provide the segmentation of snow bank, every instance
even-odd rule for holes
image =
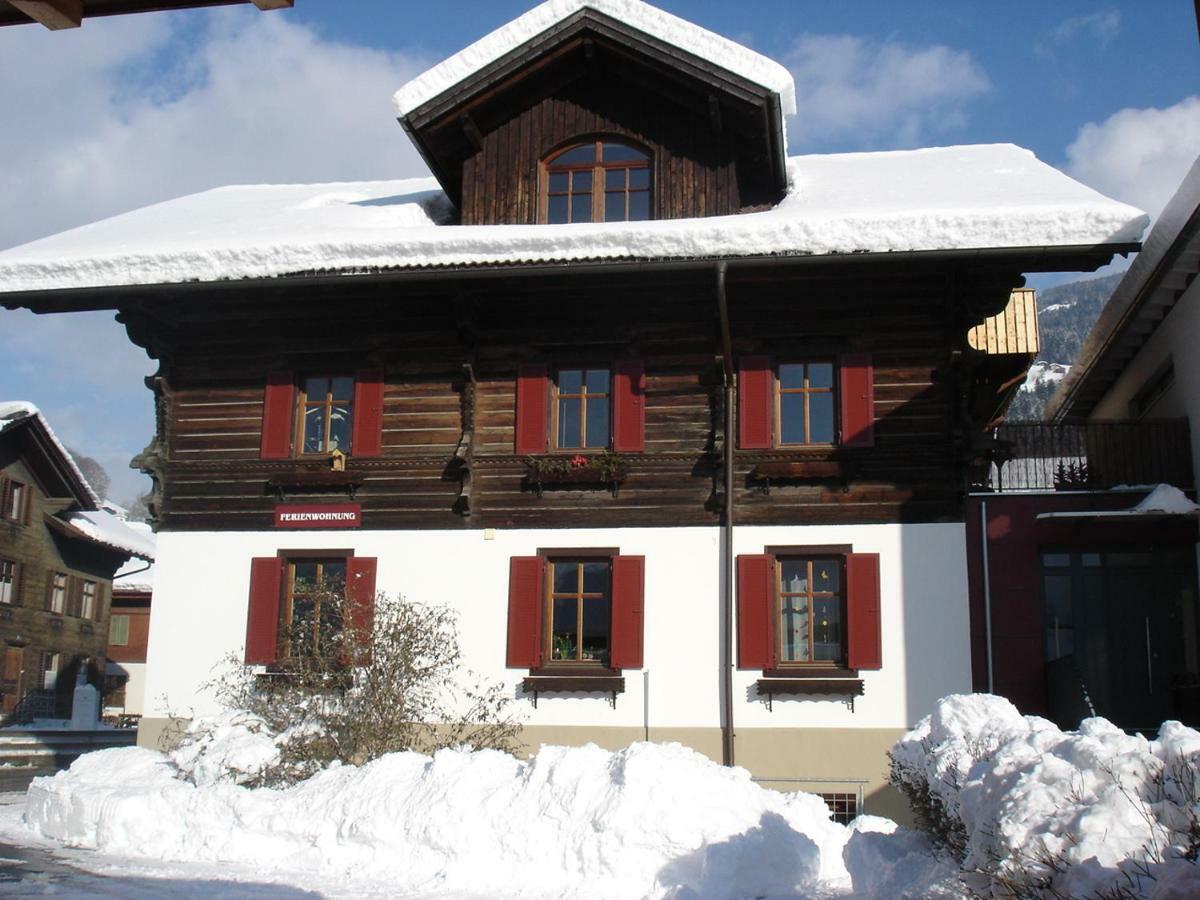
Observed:
[[[639,0],[548,0],[489,34],[401,87],[394,98],[397,113],[402,118],[419,106],[520,47],[565,19],[585,8],[594,10],[779,94],[783,117],[793,115],[797,109],[793,76],[784,66],[737,43]]]
[[[1102,196],[1011,144],[793,157],[789,161],[791,192],[775,209],[742,215],[613,223],[460,226],[441,224],[447,201],[433,179],[313,185],[263,185],[220,188],[161,203],[0,252],[0,292],[47,290],[392,270],[623,260],[683,260],[1013,248],[1086,246],[1137,241],[1148,220],[1140,211]]]
[[[1179,488],[1166,484],[1158,484],[1152,492],[1131,510],[1129,514],[1140,515],[1154,515],[1158,514],[1179,515],[1196,515],[1200,510],[1200,506],[1189,499]]]
[[[288,790],[252,790],[219,780],[199,787],[184,781],[169,757],[139,747],[108,750],[82,756],[67,772],[34,780],[26,800],[25,821],[41,834],[77,846],[145,858],[245,863],[301,875],[306,872],[390,879],[396,893],[440,891],[527,897],[787,897],[846,882],[841,853],[848,830],[831,822],[825,804],[814,795],[777,793],[755,785],[745,770],[724,768],[680,744],[642,744],[612,754],[591,745],[579,748],[543,747],[528,763],[495,751],[442,750],[432,757],[411,753],[390,754],[361,767],[334,767]]]
[[[1200,867],[1177,857],[1188,843],[1187,828],[1197,817],[1197,765],[1200,760],[1200,733],[1175,722],[1165,722],[1156,741],[1129,735],[1102,718],[1085,719],[1077,731],[1064,732],[1045,719],[1022,715],[1005,699],[987,695],[959,695],[946,698],[892,749],[896,771],[912,785],[923,781],[964,829],[963,869],[1017,882],[1044,877],[1061,896],[1087,897],[1121,884],[1132,884],[1136,896],[1150,896],[1165,884],[1186,885],[1187,896],[1200,895]],[[860,853],[851,869],[856,889],[867,872],[861,864],[867,849],[860,840],[847,847],[847,856]],[[1057,859],[1057,871],[1045,863]]]

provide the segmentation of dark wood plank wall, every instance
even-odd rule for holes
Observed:
[[[483,146],[463,164],[463,200],[461,212],[463,224],[527,224],[539,221],[539,163],[550,152],[575,138],[602,135],[622,135],[648,148],[654,156],[654,205],[656,218],[698,217],[738,213],[741,204],[734,155],[727,141],[714,133],[709,119],[664,103],[656,93],[622,87],[615,80],[583,79],[546,96],[529,99],[522,111],[483,134]]]
[[[310,464],[259,458],[264,377],[267,371],[333,372],[380,366],[386,370],[383,457],[348,463],[365,481],[358,494],[367,528],[560,527],[594,525],[704,525],[719,522],[721,403],[718,326],[712,274],[704,272],[685,276],[473,283],[448,294],[365,287],[325,288],[281,301],[242,299],[204,305],[202,314],[173,313],[174,348],[163,355],[167,402],[163,526],[168,529],[270,529],[274,503],[266,483]],[[874,449],[809,452],[738,451],[737,522],[748,523],[931,521],[958,518],[961,483],[952,439],[957,391],[949,365],[951,350],[965,339],[949,326],[942,278],[791,278],[730,285],[735,352],[797,357],[854,351],[874,354],[877,439]],[[646,452],[630,456],[628,477],[616,497],[598,490],[553,490],[540,497],[523,482],[527,467],[513,452],[516,373],[521,362],[609,362],[623,356],[643,359],[647,371]],[[839,459],[848,475],[843,481],[774,484],[767,495],[748,475],[762,460]],[[474,414],[469,517],[459,515],[460,480],[454,459],[469,412]],[[469,363],[476,379],[472,389],[462,367]]]

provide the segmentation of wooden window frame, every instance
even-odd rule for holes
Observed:
[[[90,579],[79,579],[79,617],[88,620],[96,620],[99,605],[100,587],[98,582]],[[91,589],[91,594],[89,598],[89,585]]]
[[[842,677],[858,677],[858,671],[848,667],[849,654],[847,570],[847,557],[853,553],[852,545],[813,545],[809,546],[767,546],[764,552],[773,558],[772,596],[771,600],[772,632],[775,645],[773,652],[777,661],[775,668],[764,671],[765,677],[809,678]],[[781,578],[783,561],[792,559],[813,560],[837,559],[839,567],[839,594],[841,618],[841,648],[839,660],[783,661],[783,652]],[[810,648],[813,634],[810,628]],[[810,623],[813,610],[810,604]]]
[[[37,683],[39,690],[50,690],[57,691],[59,677],[62,671],[63,656],[62,652],[42,651],[39,663],[39,675]],[[49,672],[54,672],[54,679],[55,683],[53,687],[46,687],[46,677]]]
[[[549,435],[548,446],[551,452],[577,454],[594,454],[603,453],[611,449],[613,443],[614,393],[613,389],[614,373],[612,364],[594,365],[582,364],[577,366],[560,366],[552,368],[549,380]],[[579,431],[580,447],[559,447],[559,399],[580,399],[580,427]],[[587,447],[587,403],[589,397],[603,398],[608,400],[607,439],[603,447]],[[561,394],[559,387],[560,373],[564,371],[579,371],[581,375],[580,394]],[[587,373],[602,370],[608,373],[608,390],[602,394],[589,394],[587,387]]]
[[[70,598],[70,575],[60,572],[52,572],[47,589],[47,611],[54,615],[65,616]],[[59,608],[55,608],[55,599],[60,596],[58,593],[59,585],[57,581],[62,578],[61,593],[61,602],[57,604]]]
[[[108,643],[112,646],[127,647],[129,644],[129,635],[131,620],[131,616],[127,614],[113,614],[110,618],[110,626]],[[124,629],[124,634],[122,639],[118,640],[115,633],[118,622],[123,623]]]
[[[355,556],[353,549],[304,549],[302,550],[279,550],[276,555],[283,563],[283,572],[280,583],[279,611],[277,629],[277,660],[282,664],[294,658],[288,643],[288,638],[292,620],[294,593],[294,571],[296,562],[324,562],[339,561],[348,568],[349,560]]]
[[[332,413],[335,402],[332,398],[332,385],[334,380],[348,378],[351,383],[350,398],[343,404],[349,409],[350,419],[346,448],[335,448],[348,457],[353,453],[353,438],[357,381],[355,374],[319,372],[314,374],[305,374],[300,377],[296,386],[296,401],[294,447],[296,457],[316,458],[327,457],[335,451],[329,447]],[[323,449],[314,451],[305,451],[305,431],[307,409],[311,406],[323,408],[323,424],[322,443]],[[328,383],[325,400],[320,403],[310,403],[306,387],[309,379],[326,379]]]
[[[798,359],[784,359],[775,362],[772,367],[772,407],[773,423],[772,442],[776,449],[831,449],[838,446],[839,424],[839,367],[837,358],[813,357]],[[806,438],[803,442],[784,442],[782,438],[783,432],[783,394],[801,394],[804,398],[803,408],[804,414],[803,431]],[[827,394],[831,396],[832,436],[830,441],[812,441],[808,439],[811,434],[811,399],[812,394]],[[783,366],[804,366],[803,386],[799,388],[783,388],[780,371]],[[809,367],[815,365],[830,365],[831,371],[830,387],[809,387]]]
[[[8,600],[0,599],[0,604],[8,606],[20,606],[20,598],[18,593],[21,583],[21,563],[8,558],[0,558],[0,577],[3,577],[2,567],[9,567],[7,586]]]
[[[531,670],[531,674],[575,675],[584,676],[607,676],[616,674],[617,670],[610,665],[613,639],[612,606],[612,559],[620,553],[619,548],[554,548],[538,550],[538,556],[542,558],[543,581],[541,611],[543,627],[541,668]],[[608,643],[609,660],[553,660],[553,642],[554,566],[557,562],[603,562],[609,567],[608,596],[610,610]],[[579,603],[577,611],[577,626],[580,637],[578,650],[582,652],[582,626],[583,604]],[[582,568],[578,577],[582,578]]]
[[[27,524],[31,490],[27,483],[13,478],[4,478],[3,483],[3,490],[0,499],[0,519],[22,525]],[[14,497],[17,497],[15,512],[12,508],[14,504]]]
[[[552,196],[566,196],[568,222],[552,224],[577,224],[571,221],[571,197],[583,195],[573,191],[574,173],[589,172],[592,178],[591,195],[591,216],[586,222],[629,221],[629,198],[632,193],[647,193],[648,218],[644,221],[655,220],[655,156],[648,149],[623,136],[601,136],[572,142],[556,149],[541,161],[539,168],[540,195],[539,220],[541,224],[549,224],[549,201]],[[626,174],[624,190],[626,218],[619,220],[606,220],[605,215],[607,193],[607,172],[614,170],[630,171],[644,168],[648,173],[648,183],[645,189],[629,189],[629,174]],[[608,163],[602,159],[602,147],[604,143],[621,145],[643,155],[646,161],[617,160]],[[554,161],[573,150],[590,145],[594,147],[595,159],[590,162],[558,164]],[[566,192],[550,191],[550,175],[558,173],[568,173],[568,188]]]

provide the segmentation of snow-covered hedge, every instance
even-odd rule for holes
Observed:
[[[1197,803],[1200,733],[1173,721],[1164,724],[1156,741],[1129,735],[1102,718],[1085,719],[1078,731],[1064,732],[1045,719],[1022,715],[1006,699],[988,695],[958,695],[947,697],[892,749],[892,779],[911,798],[922,825],[937,844],[961,863],[967,885],[980,892],[999,890],[1001,896],[1167,896],[1170,889],[1185,891],[1177,896],[1200,896],[1200,807]],[[863,840],[859,840],[848,852],[866,852]]]

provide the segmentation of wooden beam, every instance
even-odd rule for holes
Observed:
[[[49,29],[56,30],[81,27],[83,12],[83,0],[10,0],[10,5]]]
[[[482,150],[483,146],[483,137],[478,127],[469,113],[464,113],[459,118],[463,131],[469,142],[476,152]]]
[[[259,10],[264,11],[286,8],[291,8],[294,4],[294,0],[251,0]]]

